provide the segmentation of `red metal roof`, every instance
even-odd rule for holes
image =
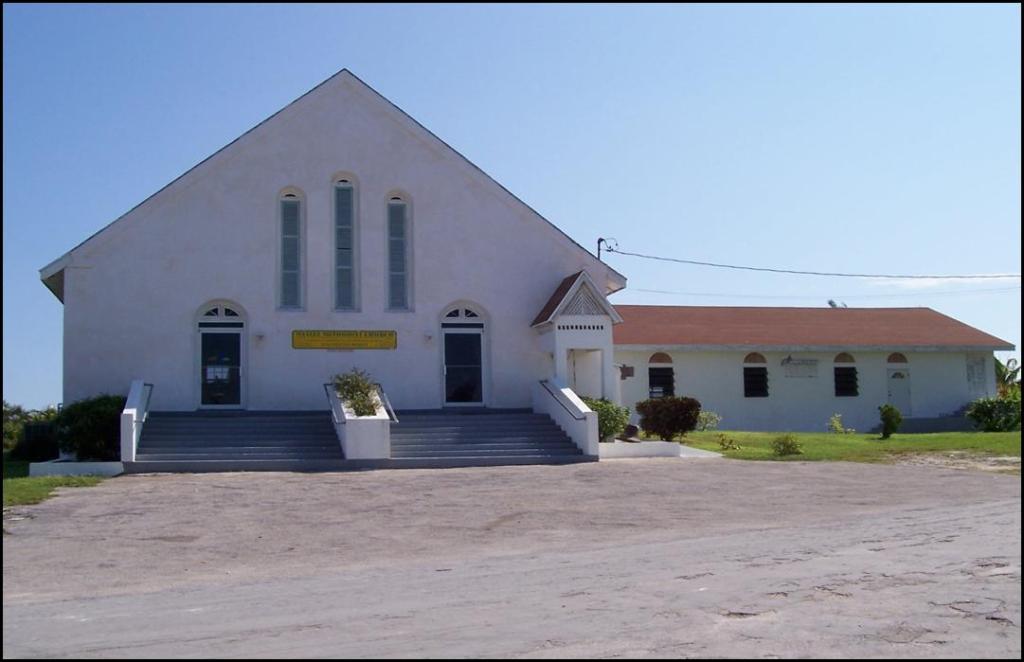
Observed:
[[[547,321],[557,308],[573,285],[583,272],[578,270],[577,272],[568,276],[562,280],[544,306],[531,323],[531,327]]]
[[[614,305],[625,321],[614,328],[614,344],[619,345],[692,345],[769,347],[773,346],[886,347],[974,347],[995,350],[1011,350],[1015,347],[1009,343],[928,308],[786,308]]]

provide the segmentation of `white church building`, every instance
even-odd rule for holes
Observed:
[[[595,415],[576,396],[602,397],[628,405],[658,395],[691,395],[724,416],[723,428],[820,430],[835,411],[862,429],[877,421],[877,405],[894,400],[909,417],[939,417],[995,390],[993,351],[1012,349],[1012,345],[928,309],[780,309],[613,306],[607,297],[627,287],[625,278],[347,70],[343,70],[258,125],[41,270],[41,280],[64,305],[64,403],[107,392],[130,395],[123,422],[122,458],[143,468],[192,466],[203,459],[220,468],[261,461],[287,467],[303,460],[287,431],[310,427],[306,441],[327,459],[429,466],[475,463],[485,452],[523,461],[579,461],[597,456]],[[381,386],[381,411],[377,422],[355,421],[324,385],[353,366],[367,371]],[[242,461],[232,451],[240,437],[254,439]],[[342,452],[332,456],[323,429],[337,434]],[[465,444],[476,438],[494,441],[470,452]]]

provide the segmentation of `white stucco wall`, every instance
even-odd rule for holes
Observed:
[[[381,382],[397,408],[433,408],[443,404],[440,316],[452,302],[467,302],[485,316],[485,404],[494,407],[529,407],[532,382],[551,376],[553,361],[529,324],[562,278],[583,269],[602,287],[625,285],[622,279],[347,74],[343,72],[181,178],[70,254],[65,274],[64,402],[104,392],[125,393],[132,378],[154,383],[153,410],[191,410],[199,404],[196,314],[205,302],[230,301],[247,314],[243,348],[245,405],[251,409],[319,409],[327,406],[322,386],[333,374],[360,366]],[[346,173],[357,182],[360,312],[338,312],[333,309],[333,182],[337,173]],[[304,272],[305,306],[301,312],[276,309],[279,193],[288,186],[301,190],[305,200]],[[413,311],[386,312],[386,202],[396,190],[411,201]],[[293,329],[396,329],[398,349],[341,351],[291,349],[290,336]]]
[[[656,350],[668,353],[673,361],[676,395],[695,397],[707,409],[723,415],[721,429],[761,430],[824,431],[829,418],[833,413],[841,413],[846,426],[865,431],[879,424],[878,406],[887,402],[887,372],[889,368],[902,367],[910,373],[912,417],[934,417],[949,414],[971,400],[966,367],[968,355],[986,357],[985,383],[989,395],[995,395],[993,353],[943,352],[915,352],[899,349],[908,359],[908,364],[887,364],[890,351],[850,351],[854,356],[858,373],[859,395],[855,397],[836,397],[834,391],[833,360],[838,352],[783,352],[751,349],[732,351],[675,351],[671,349],[631,350],[616,348],[615,363],[635,367],[634,376],[621,381],[622,403],[631,408],[635,422],[635,403],[648,398],[648,359]],[[743,388],[743,359],[750,351],[759,351],[767,360],[769,391],[768,398],[745,398]],[[817,378],[786,377],[780,362],[788,356],[798,359],[818,359]]]

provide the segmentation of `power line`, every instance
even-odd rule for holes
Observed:
[[[805,300],[819,300],[825,298],[842,299],[908,298],[935,296],[976,295],[974,294],[1018,291],[1022,289],[1020,285],[1015,287],[980,289],[952,290],[931,292],[911,291],[901,294],[853,295],[831,295],[827,294],[819,295],[758,295],[723,293],[707,293],[635,288],[628,288],[628,291],[672,295],[681,295],[703,297],[788,300],[800,299]]]
[[[788,274],[834,277],[894,279],[922,279],[971,280],[1021,278],[1021,274],[982,274],[960,275],[906,275],[851,273],[807,271],[725,264],[649,255],[621,250],[617,247],[608,246],[605,250],[610,253],[614,253],[653,260],[719,268]]]

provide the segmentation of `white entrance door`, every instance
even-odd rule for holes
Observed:
[[[911,416],[910,374],[906,369],[889,369],[887,383],[888,387],[888,403],[896,407],[904,417]]]

